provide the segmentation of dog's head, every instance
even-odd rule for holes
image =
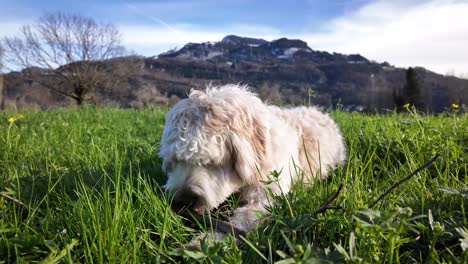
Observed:
[[[266,118],[266,108],[258,98],[244,87],[233,85],[228,85],[217,88],[208,88],[205,92],[199,91],[192,91],[187,99],[181,100],[168,112],[162,137],[159,155],[163,160],[163,169],[168,173],[168,178],[165,188],[174,194],[174,204],[189,206],[194,212],[201,213],[215,208],[234,192],[239,191],[243,186],[258,184],[259,180],[258,168],[265,162],[267,133],[267,122],[261,118]]]

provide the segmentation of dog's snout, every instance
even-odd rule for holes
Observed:
[[[175,194],[174,199],[172,204],[175,210],[176,209],[182,209],[184,208],[189,210],[195,213],[200,214],[204,212],[203,206],[201,206],[202,202],[202,201],[201,197],[197,194],[189,190],[181,190]]]
[[[183,206],[188,206],[197,201],[197,195],[194,195],[196,194],[190,192],[184,191],[185,192],[180,192],[176,194],[174,198],[174,202],[176,205]]]

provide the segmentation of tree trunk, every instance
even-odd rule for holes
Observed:
[[[80,97],[75,98],[76,101],[78,106],[81,106],[83,103],[83,99]]]
[[[82,106],[82,105],[84,101],[84,97],[85,93],[84,92],[85,90],[82,84],[78,84],[77,86],[76,84],[74,91],[75,89],[76,98],[74,98],[76,101],[78,106]]]

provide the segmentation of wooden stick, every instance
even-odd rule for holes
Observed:
[[[230,222],[225,221],[210,217],[209,215],[201,215],[193,214],[186,210],[180,214],[184,217],[188,219],[193,219],[200,223],[206,224],[207,218],[210,222],[211,227],[215,232],[230,233],[234,235],[238,239],[241,235],[245,236],[246,232],[240,229],[235,226]],[[314,212],[313,215],[321,213],[327,210],[338,209],[342,209],[342,206],[328,206],[336,199],[343,188],[343,184],[340,185],[338,189],[327,201]]]
[[[313,213],[313,215],[318,214],[330,209],[340,209],[343,207],[339,206],[329,206],[329,204],[333,202],[338,196],[341,191],[342,191],[343,185],[341,183],[337,191],[321,206]]]
[[[372,208],[375,205],[381,200],[394,189],[418,173],[422,170],[424,169],[434,162],[440,155],[438,152],[436,155],[426,162],[426,163],[419,167],[414,171],[404,178],[399,181],[393,185],[386,191],[378,197],[375,201],[370,204],[368,208]]]

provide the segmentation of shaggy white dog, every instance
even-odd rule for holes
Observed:
[[[235,192],[239,192],[241,201],[245,204],[236,210],[231,220],[236,227],[246,230],[251,229],[258,217],[256,211],[264,211],[264,205],[267,204],[266,187],[276,194],[288,192],[293,181],[299,180],[307,182],[313,177],[326,177],[327,173],[346,159],[346,152],[341,133],[333,120],[313,107],[301,107],[290,109],[283,109],[265,104],[245,86],[227,85],[219,87],[208,87],[205,92],[192,90],[188,98],[180,101],[168,112],[166,122],[161,141],[160,156],[163,160],[163,169],[168,173],[168,180],[165,187],[174,193],[174,204],[190,206],[193,211],[200,214],[218,207],[227,198]],[[272,182],[268,177],[272,171],[281,172],[277,182]]]

